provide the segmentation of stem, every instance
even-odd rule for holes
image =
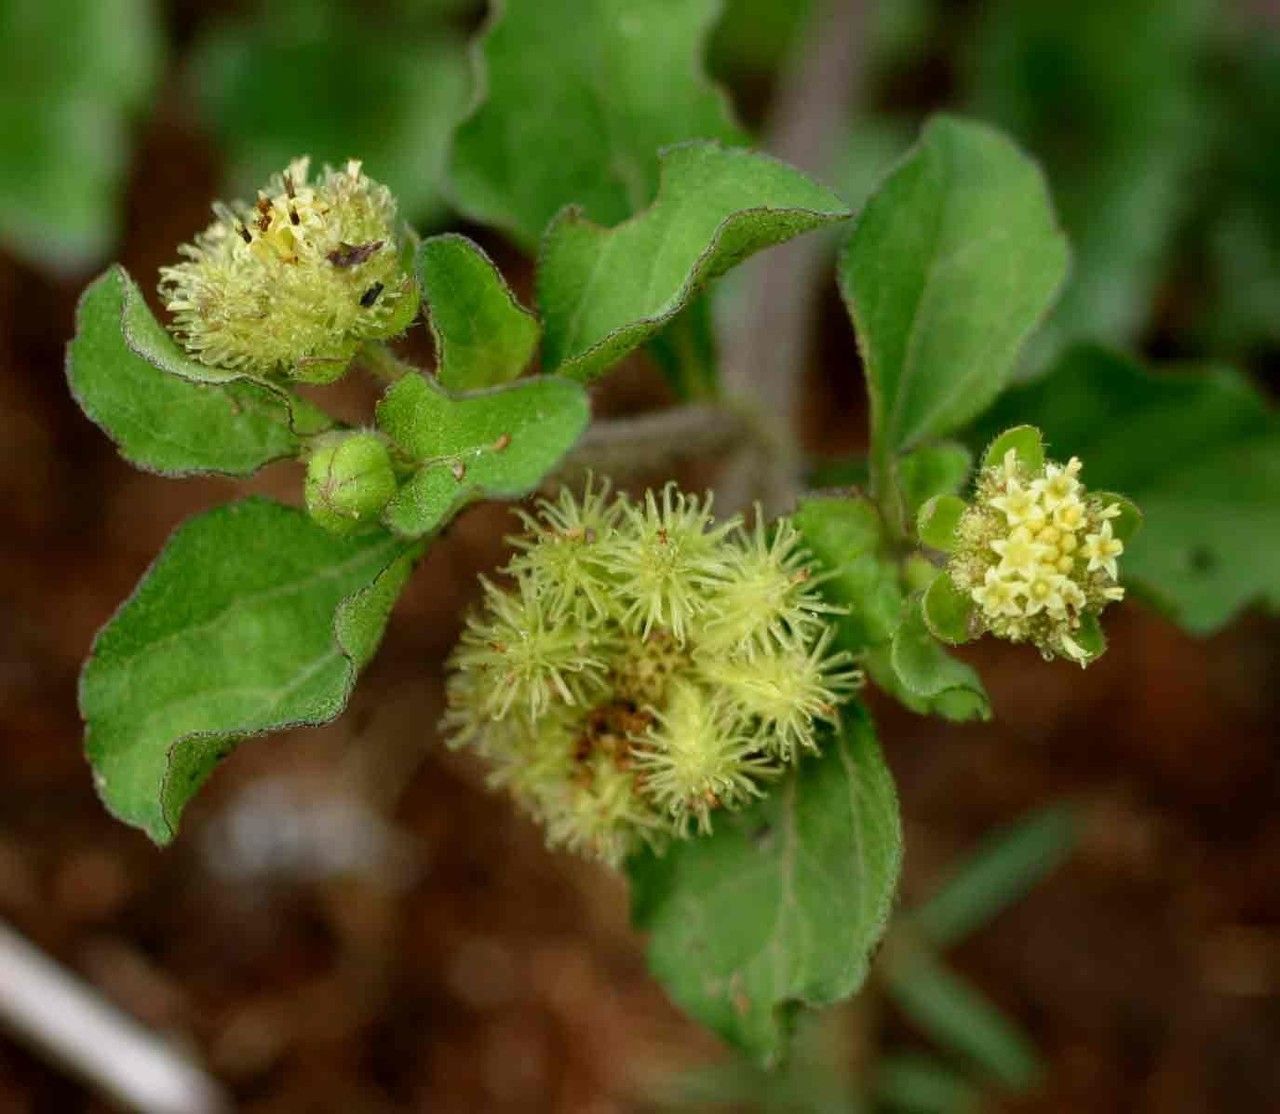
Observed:
[[[408,374],[422,374],[422,370],[413,364],[399,357],[384,342],[367,342],[361,346],[357,354],[359,365],[376,378],[390,383],[394,382]]]
[[[732,406],[697,403],[633,417],[599,421],[592,424],[566,458],[562,470],[594,470],[613,475],[654,470],[669,462],[693,456],[714,456],[760,440],[761,432],[746,412]]]
[[[870,487],[888,536],[895,543],[901,543],[908,538],[908,527],[901,489],[896,476],[896,455],[882,440],[873,436],[873,451],[870,458]]]
[[[767,511],[788,510],[799,486],[799,453],[795,450],[804,366],[817,296],[831,252],[831,236],[810,235],[776,248],[750,265],[749,285],[739,326],[725,339],[724,379],[726,393],[754,400],[778,450],[762,485]],[[766,129],[764,147],[786,161],[814,174],[825,172],[851,121],[850,94],[856,89],[862,70],[867,21],[865,0],[829,0],[816,10],[784,73]]]

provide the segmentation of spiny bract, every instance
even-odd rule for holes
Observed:
[[[214,203],[215,221],[178,251],[184,261],[161,269],[160,293],[173,318],[172,332],[193,358],[210,365],[264,375],[279,374],[310,381],[328,381],[343,373],[360,341],[401,332],[416,306],[416,288],[403,266],[393,198],[387,188],[363,175],[360,162],[352,160],[339,170],[326,167],[315,182],[309,181],[309,159],[300,157],[269,182],[254,205]]]
[[[810,560],[788,518],[748,531],[738,519],[716,524],[709,504],[669,486],[636,502],[590,483],[580,500],[566,490],[522,517],[527,532],[517,539],[503,588],[485,581],[485,600],[452,653],[445,726],[454,745],[473,744],[495,765],[494,782],[505,785],[546,828],[549,842],[615,864],[643,843],[660,848],[666,840],[709,831],[715,810],[737,808],[761,794],[763,785],[816,746],[818,724],[829,720],[859,679],[848,655],[831,649],[825,606],[816,590]]]
[[[1074,456],[1065,464],[1047,462],[1033,473],[1011,448],[1001,460],[979,474],[974,503],[963,513],[956,528],[957,544],[947,569],[954,584],[976,604],[974,615],[982,628],[1005,640],[1033,642],[1048,659],[1060,654],[1085,665],[1093,655],[1079,641],[1083,624],[1092,622],[1110,602],[1122,599],[1125,591],[1118,583],[1118,557],[1125,551],[1122,541],[1114,535],[1112,521],[1122,516],[1120,504],[1088,492],[1078,478],[1082,463]]]

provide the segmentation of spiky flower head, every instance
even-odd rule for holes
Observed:
[[[404,238],[396,222],[395,200],[387,188],[365,176],[357,160],[337,169],[328,167],[312,182],[308,158],[298,158],[266,184],[253,205],[214,203],[215,221],[179,250],[183,261],[161,269],[159,291],[172,317],[172,333],[193,358],[216,367],[323,383],[342,375],[361,341],[395,335],[406,327],[417,308],[417,288],[404,266]]]
[[[1064,463],[1044,459],[1038,431],[1021,426],[997,439],[977,477],[973,502],[954,514],[945,576],[926,593],[925,614],[933,626],[946,627],[949,618],[967,623],[970,634],[987,632],[1014,642],[1032,642],[1047,659],[1062,655],[1085,666],[1102,651],[1102,638],[1097,618],[1108,605],[1123,598],[1118,562],[1139,519],[1136,509],[1121,496],[1090,492],[1081,481],[1082,462],[1074,456]],[[929,535],[929,520],[940,518],[936,501],[922,513],[922,534]]]
[[[445,724],[453,743],[474,745],[494,764],[494,777],[545,825],[549,842],[615,864],[642,844],[654,846],[709,830],[717,811],[741,807],[805,752],[818,749],[818,732],[859,680],[847,654],[833,650],[809,557],[788,520],[748,531],[737,518],[716,523],[709,500],[688,496],[671,485],[634,501],[591,482],[580,499],[566,490],[522,517],[525,528],[501,587],[485,582],[485,598],[452,654]]]

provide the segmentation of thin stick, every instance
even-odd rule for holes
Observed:
[[[105,1001],[99,994],[41,953],[5,924],[0,921],[0,1022],[40,1051],[127,1106],[147,1114],[212,1114],[231,1108],[213,1080],[176,1049]]]

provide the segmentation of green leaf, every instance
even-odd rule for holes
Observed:
[[[791,519],[825,575],[818,585],[828,601],[846,610],[834,620],[839,647],[858,656],[874,645],[888,643],[898,625],[904,598],[897,570],[885,551],[880,520],[874,505],[863,498],[819,498],[803,499]]]
[[[1001,1012],[970,985],[923,951],[900,949],[886,963],[887,986],[894,1002],[922,1031],[945,1048],[961,1053],[1006,1087],[1019,1091],[1031,1086],[1040,1074],[1038,1059],[1027,1038]]]
[[[719,9],[718,0],[549,0],[509,3],[494,3],[490,23],[474,54],[480,83],[476,109],[456,132],[450,174],[458,205],[475,220],[501,228],[527,249],[534,248],[548,222],[564,205],[575,204],[591,219],[610,224],[624,219],[652,198],[658,178],[657,151],[673,143],[695,138],[742,142],[723,95],[701,75],[702,42]]]
[[[973,456],[965,446],[954,443],[944,442],[921,448],[902,457],[898,463],[898,476],[906,506],[907,521],[914,520],[928,501],[936,496],[955,495],[963,487],[973,465]]]
[[[920,540],[923,544],[949,554],[957,543],[956,530],[960,520],[967,508],[965,501],[956,495],[938,495],[926,502],[919,512],[917,530]]]
[[[821,757],[807,758],[760,803],[717,820],[714,834],[674,845],[662,856],[645,852],[629,861],[635,924],[650,933],[649,964],[674,999],[694,1017],[763,1063],[775,1064],[783,1055],[792,1020],[800,1005],[822,1006],[851,996],[865,980],[871,952],[884,930],[900,869],[901,835],[896,796],[866,712],[849,705],[840,730],[826,737]]]
[[[1084,658],[1079,662],[1083,668],[1098,658],[1105,652],[1107,644],[1106,636],[1097,614],[1086,614],[1081,616],[1079,628],[1073,634],[1073,639],[1084,652]]]
[[[553,469],[582,433],[590,418],[589,400],[580,386],[564,379],[534,378],[482,392],[452,397],[422,375],[407,375],[392,386],[378,407],[378,425],[417,469],[388,505],[383,520],[397,533],[416,537],[434,532],[466,504],[481,498],[511,499],[527,495]]]
[[[548,229],[542,244],[537,293],[546,329],[544,359],[548,370],[585,380],[598,375],[669,323],[707,283],[755,252],[849,216],[839,198],[798,171],[764,155],[698,141],[668,149],[662,154],[661,181],[654,204],[633,218],[609,230],[591,222],[577,209],[564,210]]]
[[[1019,425],[1006,430],[992,440],[983,454],[982,468],[987,469],[1002,464],[1007,453],[1012,449],[1017,460],[1031,473],[1037,473],[1044,467],[1045,453],[1042,432],[1033,425]]]
[[[998,132],[976,123],[942,117],[928,125],[919,143],[875,193],[856,222],[840,264],[841,289],[857,332],[870,388],[874,458],[886,462],[895,453],[947,433],[970,421],[993,401],[1006,382],[1020,346],[1051,303],[1067,269],[1067,245],[1055,222],[1044,180],[1034,163]]]
[[[301,14],[293,5],[265,4],[256,19],[217,25],[195,44],[192,63],[200,109],[227,152],[231,192],[250,197],[272,173],[282,170],[291,158],[308,152],[317,164],[340,165],[353,156],[363,159],[367,173],[393,190],[403,217],[418,223],[437,223],[447,211],[441,189],[451,132],[467,109],[468,83],[465,42],[443,19],[395,17],[383,7],[356,12],[339,5],[312,3]]]
[[[1280,423],[1259,392],[1242,376],[1223,367],[1152,374],[1130,359],[1093,347],[1081,347],[1067,354],[1046,378],[1006,395],[976,435],[1012,421],[1032,421],[1043,429],[1055,457],[1080,456],[1088,486],[1125,492],[1142,509],[1143,525],[1120,560],[1121,576],[1193,633],[1210,633],[1255,601],[1280,610],[1280,455]]]
[[[970,935],[1006,908],[1014,904],[1066,859],[1076,842],[1076,820],[1071,809],[1061,804],[1041,809],[1016,824],[989,837],[978,851],[958,867],[950,879],[910,916],[913,928],[935,947],[946,948]]]
[[[137,287],[121,267],[115,266],[96,279],[82,294],[76,313],[76,335],[68,346],[67,373],[71,389],[83,411],[114,440],[124,458],[141,468],[171,476],[198,473],[248,474],[270,461],[298,454],[301,434],[319,431],[329,423],[321,412],[267,383],[194,363],[184,356],[149,311]]]
[[[926,702],[926,706],[953,720],[990,719],[991,713],[990,702],[979,677],[970,666],[948,655],[928,628],[919,600],[909,600],[904,607],[902,619],[893,637],[887,661],[882,658],[867,665],[875,679],[893,691],[899,686],[909,695]]]
[[[159,70],[163,50],[162,31],[153,0],[45,0],[39,1],[0,4],[0,242],[24,258],[60,271],[80,270],[106,254],[119,232],[133,116],[143,107]]]
[[[538,343],[540,327],[535,317],[519,303],[491,259],[473,242],[459,234],[445,234],[424,240],[417,250],[416,265],[437,350],[439,382],[450,391],[463,391],[500,385],[518,377],[531,361]]]
[[[304,513],[256,497],[202,514],[179,527],[131,597],[98,636],[80,681],[80,708],[87,725],[86,748],[104,804],[117,818],[143,829],[159,844],[171,841],[184,805],[241,738],[287,727],[328,723],[344,709],[358,672],[375,650],[392,604],[412,566],[416,550],[382,532],[355,539],[338,539],[310,521]]]
[[[958,588],[944,571],[933,578],[924,592],[921,601],[921,613],[928,629],[937,639],[952,645],[958,645],[973,639],[971,623],[974,607],[972,599]]]

